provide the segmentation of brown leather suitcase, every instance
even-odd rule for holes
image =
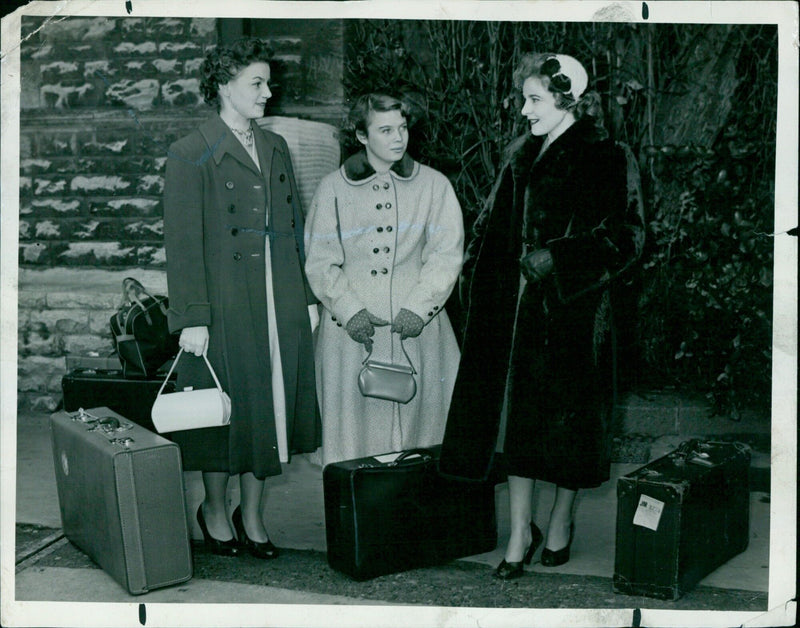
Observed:
[[[186,519],[181,461],[179,446],[103,407],[73,413],[59,412],[51,416],[51,436],[62,525],[65,536],[132,594],[143,594],[153,589],[183,582],[191,578],[192,570],[188,524]]]
[[[613,579],[614,592],[675,600],[690,590],[703,578],[732,557],[746,549],[749,538],[749,487],[748,476],[750,457],[749,449],[741,443],[692,440],[684,443],[676,450],[619,479],[617,485],[618,507],[617,511],[615,571]]]
[[[492,551],[497,543],[494,489],[493,482],[470,482],[448,479],[439,474],[437,469],[440,446],[429,448],[326,464],[323,474],[328,565],[358,581],[399,571],[445,563],[457,558]]]

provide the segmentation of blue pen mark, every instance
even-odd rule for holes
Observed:
[[[140,605],[139,603],[139,620],[140,624],[144,626],[146,623],[146,609],[145,604],[141,603]]]
[[[127,13],[130,14],[132,13],[132,4],[131,0],[126,0],[125,6],[126,8]]]
[[[210,158],[225,136],[224,132],[214,145],[207,148],[198,160],[189,160],[173,152],[166,146],[147,131],[138,118],[135,110],[130,107],[127,111],[128,114],[140,128],[146,137],[165,150],[167,156],[177,160],[197,166],[201,165]],[[111,83],[98,69],[93,72],[104,82],[107,87],[111,88]]]
[[[649,8],[646,2],[642,2],[642,18],[646,21],[649,17]]]

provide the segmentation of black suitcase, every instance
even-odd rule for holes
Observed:
[[[619,479],[617,483],[618,506],[617,510],[615,570],[613,584],[615,592],[675,600],[690,590],[704,577],[747,547],[749,538],[749,451],[744,444],[694,440],[683,443],[677,450]]]
[[[72,369],[62,377],[63,406],[65,411],[74,412],[80,408],[107,407],[151,431],[155,431],[151,416],[151,409],[166,374],[157,377],[130,379],[123,377],[121,370],[104,370],[78,367]],[[165,393],[174,391],[174,375],[165,388]]]
[[[192,566],[184,494],[180,453],[177,445],[125,419],[107,408],[92,408],[84,412],[52,414],[50,425],[58,495],[64,535],[132,594],[143,594],[153,589],[183,582],[191,578]]]
[[[493,482],[465,482],[443,478],[437,471],[439,446],[433,448],[412,450],[403,453],[358,459],[329,464],[323,469],[323,481],[328,562],[331,567],[357,580],[363,580],[404,570],[444,563],[457,558],[492,551],[497,544],[497,532]],[[380,461],[389,457],[396,458],[392,461]]]

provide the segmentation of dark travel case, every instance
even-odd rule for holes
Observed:
[[[131,594],[143,594],[153,589],[183,582],[192,578],[192,568],[188,524],[186,519],[181,460],[177,445],[103,407],[74,413],[58,412],[52,415],[50,425],[58,496],[64,535],[109,574]]]
[[[749,475],[750,453],[745,445],[737,443],[692,440],[684,443],[676,450],[619,479],[617,485],[616,557],[613,584],[615,592],[674,600],[691,590],[700,580],[747,547],[749,538]]]
[[[492,551],[497,543],[494,484],[490,482],[467,482],[443,478],[437,471],[439,446],[428,449],[419,449],[403,452],[392,461],[380,461],[385,456],[369,457],[329,464],[323,469],[323,479],[328,562],[331,567],[357,580],[363,580],[404,570],[444,563],[457,558]]]
[[[68,363],[68,372],[62,378],[62,389],[65,412],[74,412],[80,408],[105,407],[122,414],[130,420],[150,430],[155,431],[151,418],[151,409],[166,373],[152,377],[144,377],[135,379],[123,377],[121,366],[107,370],[102,367],[114,365],[99,362],[99,357],[97,365],[85,358],[78,362]],[[174,381],[170,381],[164,389],[165,393],[174,392]]]

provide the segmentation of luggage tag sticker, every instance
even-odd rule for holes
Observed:
[[[657,531],[665,503],[642,493],[639,500],[638,506],[634,515],[633,524],[648,528]]]

